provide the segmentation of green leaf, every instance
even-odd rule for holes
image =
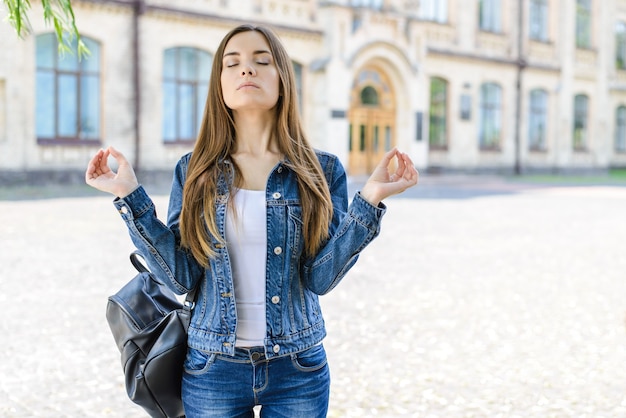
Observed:
[[[41,0],[43,11],[43,19],[47,26],[52,23],[56,35],[59,47],[59,54],[72,53],[72,41],[76,39],[77,51],[79,60],[83,57],[88,57],[90,53],[87,47],[82,41],[76,23],[75,15],[70,0]],[[8,13],[7,19],[14,28],[18,37],[22,38],[27,34],[31,33],[31,25],[28,15],[31,7],[30,0],[2,0],[6,6]]]

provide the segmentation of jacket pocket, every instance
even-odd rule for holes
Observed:
[[[294,205],[287,205],[288,217],[288,242],[291,248],[291,253],[295,258],[299,258],[302,252],[303,244],[303,229],[302,210],[300,206]]]

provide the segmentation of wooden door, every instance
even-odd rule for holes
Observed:
[[[380,71],[372,68],[366,68],[360,72],[353,86],[352,93],[351,108],[349,112],[350,127],[349,150],[349,159],[348,170],[350,175],[367,175],[371,173],[384,154],[395,145],[395,109],[393,96],[386,78]]]

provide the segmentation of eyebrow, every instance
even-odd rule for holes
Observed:
[[[253,52],[253,55],[268,54],[272,55],[271,54],[271,52],[267,50],[257,50]],[[240,53],[236,51],[234,51],[230,52],[224,53],[223,58],[225,58],[229,56],[238,56],[241,54]]]

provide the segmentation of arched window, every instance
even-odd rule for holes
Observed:
[[[361,99],[361,103],[364,105],[377,106],[379,105],[379,100],[378,93],[374,87],[370,86],[365,86],[361,91],[360,95]]]
[[[626,152],[626,106],[621,105],[616,109],[615,132],[615,152]]]
[[[481,149],[500,149],[502,129],[502,90],[500,86],[494,83],[486,83],[481,86],[480,116],[479,117],[480,124],[479,131],[479,145]]]
[[[587,148],[588,136],[588,103],[589,99],[586,95],[580,94],[575,96],[574,101],[574,115],[573,138],[573,150],[584,150]]]
[[[202,118],[208,90],[208,85],[212,63],[213,55],[199,49],[188,47],[176,47],[164,50],[163,69],[163,138],[165,142],[195,141]]]
[[[431,148],[443,148],[447,147],[447,123],[448,101],[448,84],[446,80],[436,77],[431,79],[430,88],[429,130],[429,144]]]
[[[530,92],[529,103],[528,148],[534,150],[546,150],[546,139],[547,109],[548,93],[542,89],[535,89]]]
[[[84,36],[82,40],[90,51],[90,56],[79,60],[76,54],[59,55],[56,35],[51,33],[36,36],[36,134],[39,143],[57,143],[71,141],[100,141],[101,90],[100,69],[100,46],[98,42]],[[75,39],[71,49],[76,50]]]

